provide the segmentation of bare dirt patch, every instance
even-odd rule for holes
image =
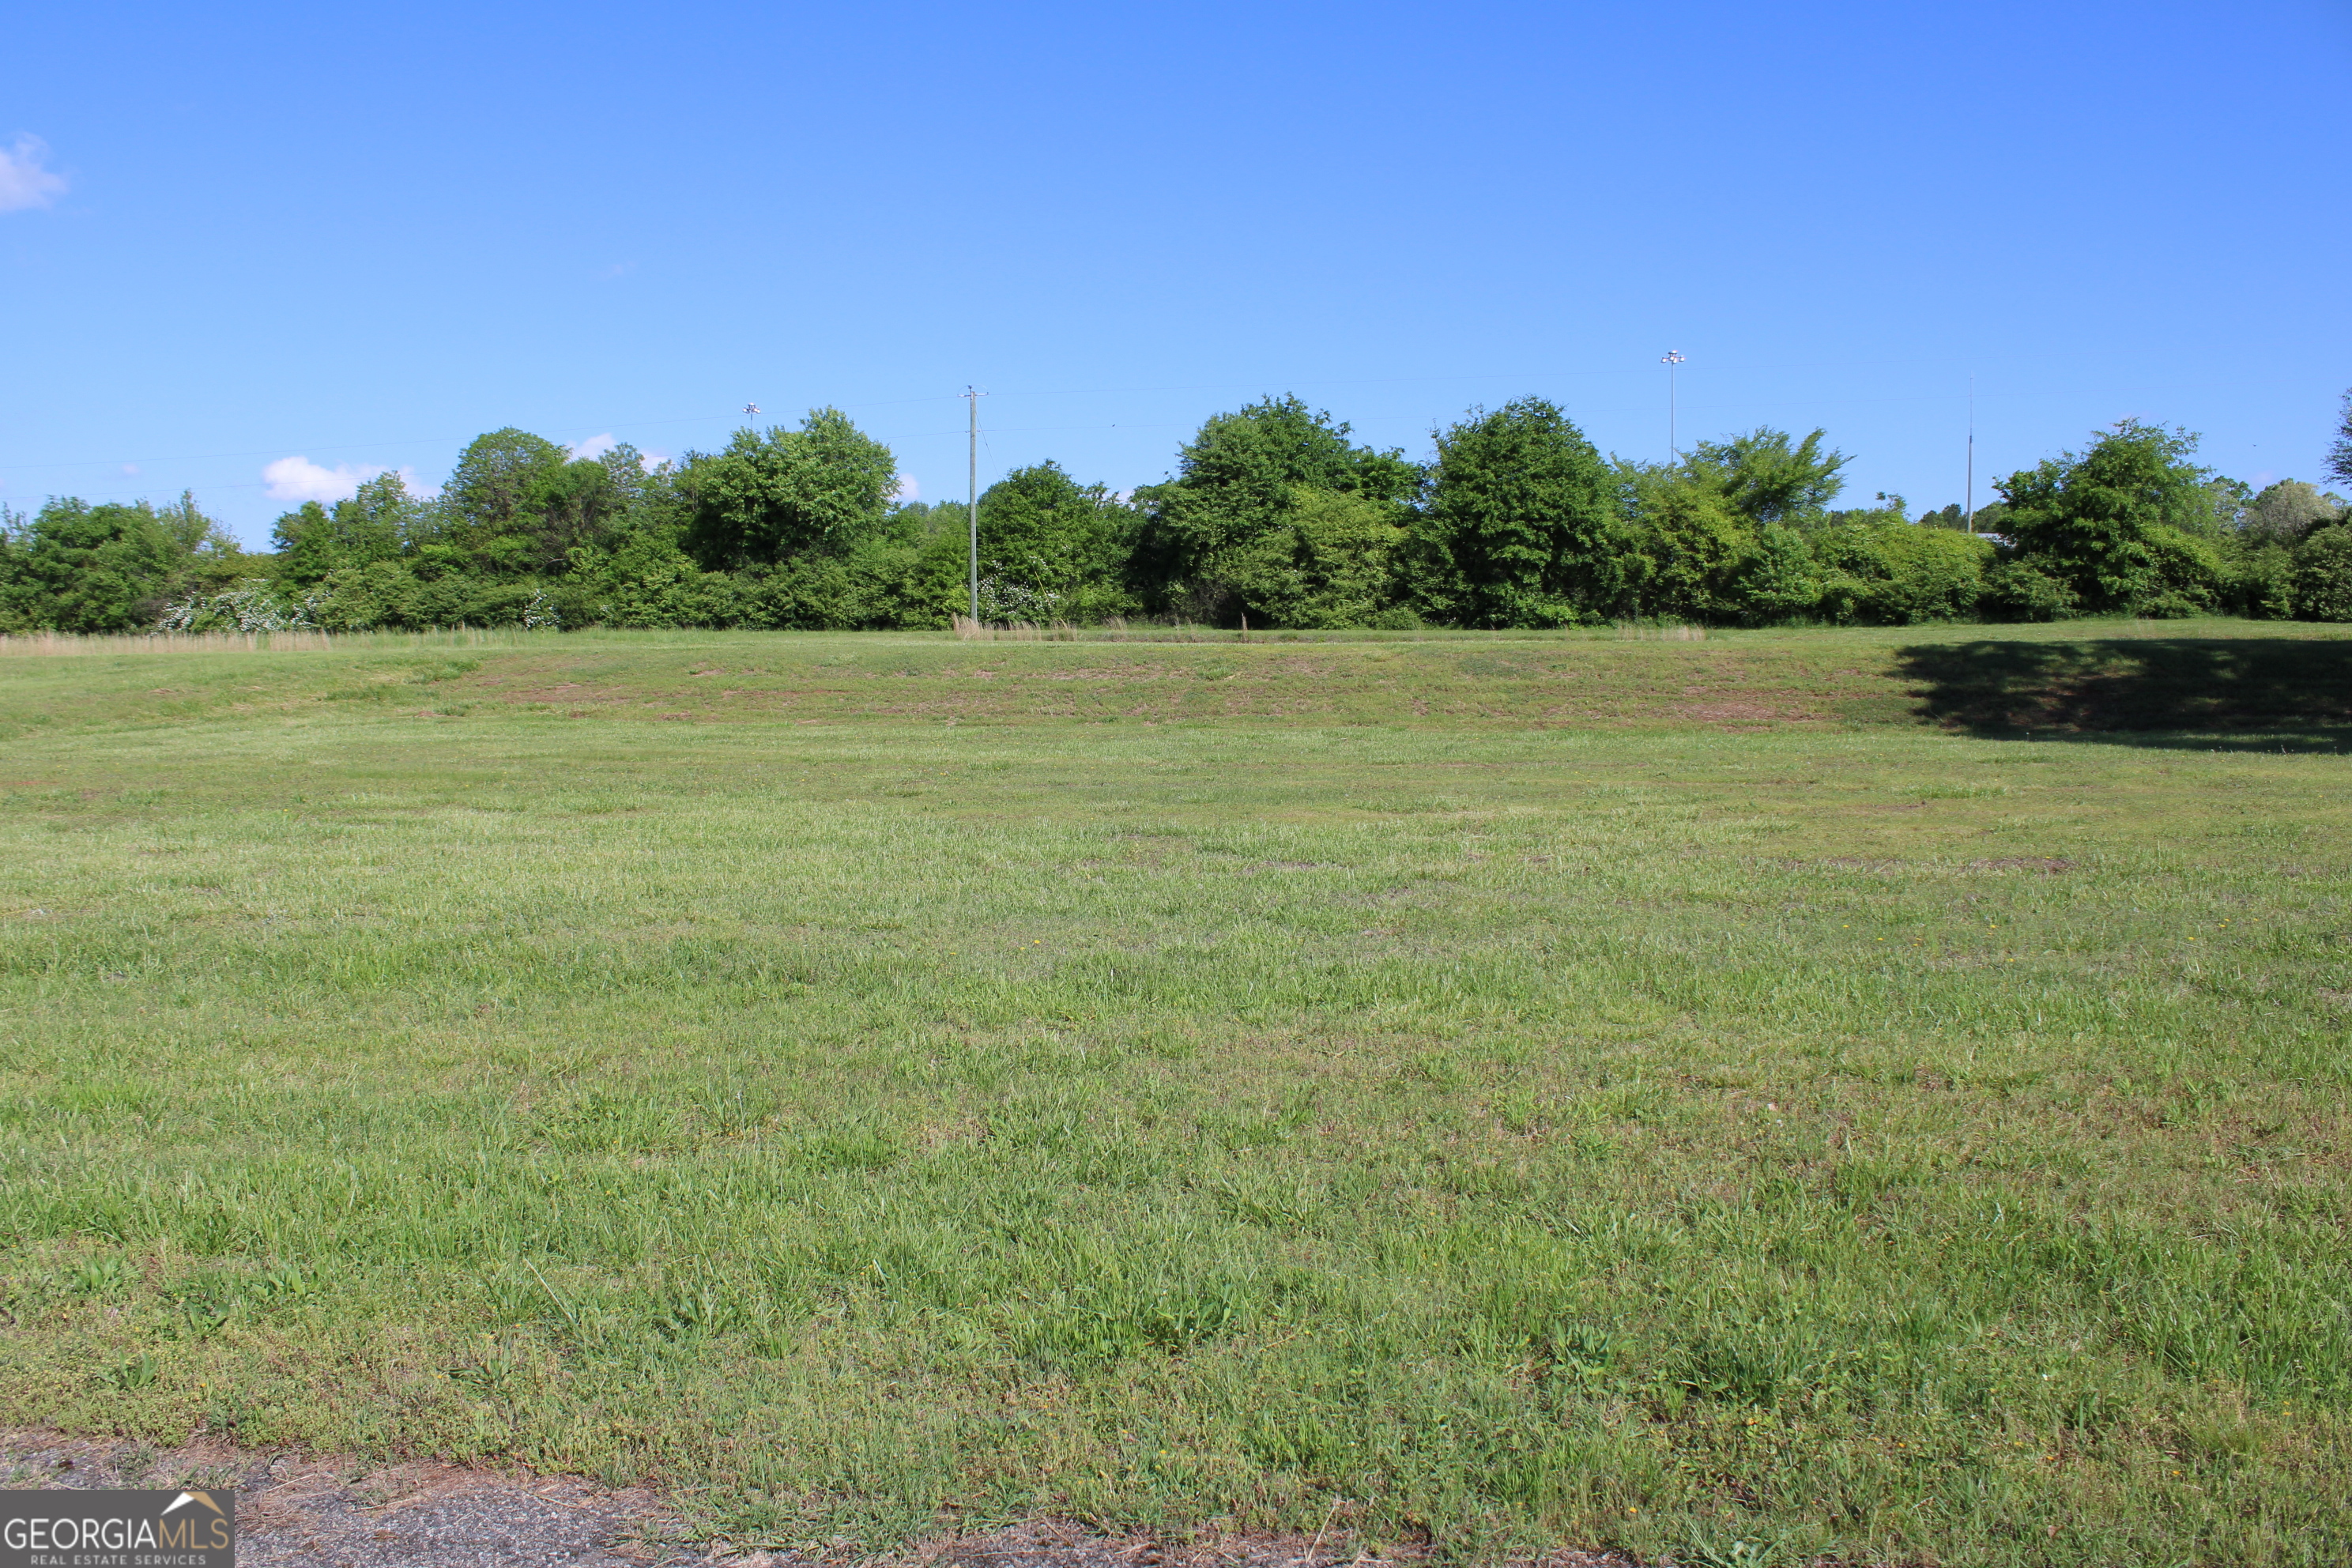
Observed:
[[[716,1541],[691,1541],[683,1517],[650,1489],[606,1489],[581,1479],[417,1460],[374,1466],[332,1457],[258,1453],[204,1436],[165,1450],[118,1437],[77,1438],[42,1430],[0,1430],[0,1486],[13,1490],[198,1486],[236,1490],[240,1568],[654,1568],[715,1563],[733,1568],[808,1568],[835,1559]],[[1307,1536],[1207,1536],[1179,1543],[1143,1535],[1107,1536],[1069,1521],[1045,1519],[991,1531],[935,1536],[877,1556],[846,1550],[836,1559],[924,1568],[1390,1568],[1423,1561],[1428,1553],[1407,1547],[1370,1555],[1344,1529]],[[1525,1568],[1635,1568],[1633,1558],[1567,1550]]]
[[[236,1496],[240,1568],[473,1568],[485,1564],[578,1568],[634,1568],[709,1557],[680,1545],[678,1519],[648,1491],[603,1489],[583,1481],[420,1461],[371,1467],[324,1457],[258,1454],[204,1437],[163,1451],[118,1438],[76,1438],[36,1431],[0,1432],[0,1484],[14,1489],[162,1488],[186,1483],[235,1489]]]
[[[1677,719],[1703,723],[1758,725],[1783,722],[1805,722],[1819,717],[1801,705],[1772,701],[1719,700],[1671,704],[1665,710]]]

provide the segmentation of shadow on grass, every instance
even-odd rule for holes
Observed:
[[[1947,728],[1990,738],[2074,740],[2195,749],[2330,752],[2352,750],[2352,640],[2280,638],[2137,638],[2074,641],[1980,640],[1906,647],[1898,650],[1899,668],[1919,689],[1921,716]]]

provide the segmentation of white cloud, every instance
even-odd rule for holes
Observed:
[[[142,471],[140,466],[135,463],[127,462],[121,465],[122,473],[129,476],[138,476]]]
[[[901,473],[897,476],[895,496],[901,502],[912,502],[921,499],[919,483],[912,476]]]
[[[49,149],[39,137],[19,133],[11,148],[0,149],[0,212],[46,207],[68,188],[66,178],[43,166]]]
[[[276,500],[331,502],[352,498],[361,483],[387,470],[383,466],[344,464],[330,468],[310,462],[307,458],[298,455],[272,461],[261,470],[268,496]]]
[[[620,444],[613,434],[608,432],[586,438],[567,447],[568,455],[573,460],[599,458]],[[640,469],[650,473],[671,458],[669,454],[651,451],[640,451],[638,458]]]
[[[272,461],[261,470],[269,498],[279,500],[331,502],[352,498],[361,484],[386,472],[396,471],[406,491],[415,498],[428,499],[438,494],[439,488],[421,479],[414,468],[404,465],[395,470],[383,465],[340,465],[329,469],[299,455]]]

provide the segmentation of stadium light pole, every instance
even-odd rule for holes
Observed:
[[[969,593],[970,617],[976,629],[979,623],[977,531],[977,399],[981,395],[969,384],[965,395],[970,411],[968,450],[968,487]]]
[[[1670,350],[1662,358],[1661,363],[1666,365],[1669,371],[1669,399],[1670,465],[1679,457],[1676,440],[1676,392],[1675,384],[1676,367],[1685,361],[1685,356],[1677,351]]]
[[[1969,383],[1967,462],[1964,495],[1964,505],[1967,510],[1967,529],[1972,538],[1975,534],[1973,499],[1973,374],[1971,373]]]

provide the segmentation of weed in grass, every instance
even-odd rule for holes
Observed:
[[[100,1373],[100,1382],[106,1387],[121,1394],[150,1388],[156,1383],[159,1371],[158,1359],[152,1353],[140,1353],[108,1368]]]
[[[105,1299],[118,1298],[128,1293],[137,1279],[135,1272],[125,1259],[119,1255],[104,1254],[89,1258],[72,1266],[64,1278],[65,1288],[68,1295]]]
[[[1787,1552],[1782,1542],[1742,1536],[1727,1528],[1695,1532],[1687,1541],[1674,1550],[1669,1561],[1677,1568],[1778,1568],[1791,1562],[1803,1561]]]

